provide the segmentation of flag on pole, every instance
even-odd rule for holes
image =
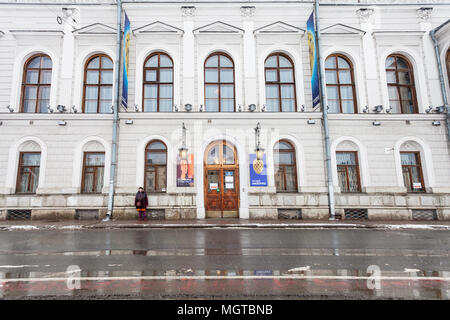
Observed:
[[[313,108],[320,103],[320,91],[319,78],[318,67],[319,69],[318,60],[317,47],[315,27],[314,20],[314,10],[310,16],[307,22],[307,33],[308,39],[309,53],[311,73],[311,80],[312,96]]]
[[[128,75],[129,57],[129,53],[130,35],[131,37],[130,30],[130,22],[126,13],[125,11],[125,21],[123,39],[123,75],[122,98],[122,104],[126,109],[128,106]]]

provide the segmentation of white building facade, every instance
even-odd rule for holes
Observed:
[[[306,23],[313,9],[312,1],[122,1],[131,26],[128,66],[128,109],[120,107],[117,162],[113,218],[135,218],[134,195],[140,185],[147,189],[150,211],[163,219],[203,219],[207,218],[274,219],[288,218],[325,219],[329,217],[325,150],[321,108],[312,108],[311,79]],[[429,31],[439,28],[436,34],[442,66],[444,86],[448,96],[450,77],[450,3],[443,1],[386,1],[322,0],[320,6],[321,52],[328,99],[332,165],[337,215],[349,218],[359,216],[375,220],[410,220],[428,216],[441,220],[450,220],[450,153],[446,111],[440,112],[444,102],[435,49]],[[117,18],[115,1],[105,0],[42,1],[26,0],[0,0],[0,220],[17,211],[31,215],[31,219],[75,218],[94,211],[100,218],[106,214],[111,163],[113,116],[110,108],[114,104]],[[255,152],[255,128],[259,122],[261,129],[260,142],[264,151],[267,183],[254,184],[251,171],[257,170],[251,157]],[[185,127],[190,180],[179,183],[183,170],[178,155],[183,142],[183,122]]]

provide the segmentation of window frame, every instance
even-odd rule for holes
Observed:
[[[144,157],[144,191],[154,194],[161,193],[167,193],[167,186],[168,166],[167,167],[168,160],[168,152],[167,145],[163,141],[158,139],[155,139],[148,142],[145,148]],[[165,153],[165,164],[147,164],[147,153],[161,153],[163,152]],[[166,167],[166,176],[165,191],[158,187],[158,167]],[[155,172],[155,190],[148,190],[146,175],[150,170],[147,169],[150,168],[153,167]],[[157,149],[149,150],[149,146],[156,142],[162,143],[165,147],[165,149]]]
[[[277,141],[274,145],[273,151],[274,165],[274,181],[277,194],[278,193],[287,193],[298,192],[298,186],[297,167],[296,150],[294,145],[290,141],[285,139],[282,139]],[[282,153],[291,153],[293,161],[292,164],[286,165],[288,164],[276,164],[275,159],[276,155],[281,152]],[[294,174],[294,189],[287,189],[286,176],[286,167],[292,167]],[[283,178],[284,184],[283,189],[277,189],[276,176],[277,168],[282,168],[284,179]],[[286,143],[292,148],[288,150],[284,149],[275,149],[275,146],[281,142]]]
[[[234,61],[231,56],[223,52],[214,52],[207,56],[208,57],[204,60],[203,71],[204,81],[203,85],[204,103],[205,109],[204,107],[205,112],[235,112],[236,108],[236,96],[235,73],[235,65]],[[233,85],[233,111],[222,111],[221,92],[221,85]],[[218,101],[218,111],[207,111],[206,100],[207,100],[206,93],[206,89],[207,85],[214,85],[218,87],[218,95],[217,99]],[[233,74],[233,82],[221,82],[220,74],[222,69],[227,70],[232,70]],[[207,69],[210,70],[217,70],[217,76],[218,82],[206,82],[206,73]],[[220,67],[220,56],[223,56],[229,59],[232,63],[232,67]],[[209,59],[214,56],[218,56],[218,63],[217,67],[207,67],[206,64]],[[232,99],[226,98],[230,100]]]
[[[298,108],[297,107],[296,81],[295,74],[295,66],[291,58],[287,55],[283,53],[279,52],[274,52],[266,57],[264,61],[264,78],[265,82],[264,86],[264,90],[266,90],[267,85],[276,85],[278,89],[278,97],[279,111],[267,111],[270,112],[296,112]],[[282,111],[282,106],[281,85],[292,85],[294,89],[294,111]],[[281,82],[280,71],[281,69],[292,70],[293,82]],[[278,81],[268,81],[266,75],[268,70],[276,70],[277,76]],[[268,59],[273,56],[277,56],[277,67],[266,67],[266,63]],[[291,64],[291,67],[280,67],[280,63],[279,58],[281,56],[288,59]],[[267,93],[265,99],[267,105]]]
[[[22,79],[21,91],[20,110],[21,113],[42,113],[37,110],[39,109],[40,93],[42,87],[49,87],[49,97],[48,101],[49,101],[48,105],[50,105],[51,89],[51,79],[49,84],[41,84],[41,71],[50,71],[52,78],[53,72],[53,62],[50,56],[44,53],[37,53],[28,58],[25,63],[23,68]],[[36,87],[37,89],[34,110],[34,112],[25,112],[25,92],[27,87]],[[30,84],[26,83],[27,79],[27,71],[31,70],[38,71],[38,83],[34,84]],[[40,64],[39,68],[28,68],[28,66],[33,59],[38,58],[36,57],[40,57]],[[48,58],[52,64],[51,68],[42,68],[42,61],[44,57]]]
[[[172,112],[174,103],[174,82],[175,78],[174,69],[174,64],[173,60],[170,55],[164,52],[158,51],[159,52],[154,52],[148,55],[143,64],[142,90],[142,112]],[[160,85],[172,85],[172,105],[170,111],[160,111]],[[157,90],[156,103],[157,101],[156,111],[145,111],[145,85],[157,85]],[[160,82],[160,75],[161,69],[165,70],[169,69],[172,70],[172,82]],[[161,67],[160,65],[161,55],[168,57],[172,63],[172,67]],[[157,55],[158,57],[158,63],[157,67],[146,67],[147,60]],[[151,70],[156,71],[156,81],[146,81],[146,71]]]
[[[418,167],[418,171],[422,188],[419,190],[415,191],[413,187],[410,191],[406,185],[403,186],[407,189],[408,194],[409,193],[424,193],[426,192],[426,188],[423,173],[421,158],[420,151],[400,151],[400,161],[402,174],[403,182],[404,184],[404,168],[408,169],[409,178],[410,182],[410,185],[413,186],[412,175],[411,167]],[[416,161],[417,165],[403,165],[401,162],[401,155],[403,154],[414,154],[415,156]]]
[[[94,113],[101,113],[100,106],[101,98],[100,100],[101,94],[101,87],[111,87],[111,92],[113,87],[114,79],[112,84],[102,84],[102,71],[112,71],[114,75],[114,64],[112,59],[106,54],[101,53],[99,54],[95,54],[90,57],[86,62],[84,68],[83,92],[82,109],[82,113],[88,113],[85,111],[86,105],[86,91],[87,87],[97,87],[97,111]],[[98,71],[99,75],[98,76],[98,80],[97,84],[87,84],[87,70],[93,70]],[[108,58],[111,62],[113,66],[112,68],[102,68],[102,57]],[[98,57],[99,59],[99,68],[94,68],[88,69],[88,66],[91,61]],[[112,93],[111,101],[112,103],[114,93]]]
[[[96,182],[98,170],[96,169],[103,166],[104,173],[105,175],[105,161],[106,159],[105,152],[99,151],[87,151],[83,153],[83,163],[82,172],[81,193],[84,194],[98,194],[102,193],[102,190],[91,191],[85,191],[86,173],[86,169],[87,167],[91,168],[95,168],[94,173],[94,180],[93,178],[94,183],[93,186],[96,186]],[[86,163],[87,155],[89,154],[103,154],[104,156],[104,163],[102,166],[98,165],[93,165],[87,166]],[[102,188],[103,190],[104,185],[104,181],[103,181],[102,182]],[[104,176],[103,175],[103,180],[104,180]]]
[[[408,58],[401,54],[394,53],[387,56],[385,60],[385,67],[384,67],[386,78],[386,82],[388,91],[388,95],[389,107],[391,99],[389,95],[389,87],[395,87],[400,100],[394,100],[399,101],[401,114],[418,114],[418,106],[416,88],[415,84],[414,69],[411,63]],[[401,99],[401,92],[400,88],[410,88],[412,96],[413,108],[414,109],[412,113],[404,113],[403,103]],[[399,83],[399,70],[397,60],[398,58],[403,59],[408,66],[408,69],[405,69],[400,68],[401,72],[405,72],[405,70],[409,73],[410,79],[410,84],[408,85]],[[392,72],[393,70],[395,73],[396,80],[395,84],[388,83],[387,77],[388,71]],[[395,60],[395,68],[388,69],[386,66],[386,61],[392,56]]]
[[[337,53],[333,53],[328,56],[325,60],[325,66],[327,60],[331,57],[335,58],[336,68],[325,68],[325,74],[327,70],[328,71],[334,71],[336,74],[336,84],[330,84],[326,83],[326,87],[337,87],[338,93],[338,97],[339,113],[343,113],[342,108],[342,100],[340,87],[347,87],[351,86],[352,90],[353,102],[354,110],[354,114],[358,113],[358,105],[356,97],[356,89],[354,75],[354,70],[353,65],[350,59],[344,55]],[[340,70],[345,71],[349,70],[351,75],[351,84],[340,84],[340,80],[339,73]],[[350,68],[340,68],[338,58],[342,58],[349,64]]]
[[[37,151],[29,152],[24,151],[26,152],[20,152],[19,156],[19,160],[17,174],[16,185],[16,189],[15,193],[18,194],[36,194],[36,190],[32,191],[19,191],[20,189],[21,179],[22,175],[21,173],[23,168],[39,168],[39,174],[38,179],[37,188],[39,187],[39,183],[40,171],[41,161],[40,162],[39,160],[39,166],[24,166],[23,163],[23,158],[25,154],[39,154],[41,159],[42,153]],[[27,189],[29,190],[30,189],[30,185],[34,184],[30,182],[34,180],[33,176],[30,175],[30,179],[29,180]]]
[[[340,151],[336,151],[336,167],[338,178],[338,184],[340,187],[339,178],[339,168],[345,168],[346,182],[346,184],[347,190],[340,190],[342,194],[343,193],[361,193],[362,191],[361,185],[360,168],[359,162],[358,151],[344,151],[338,150]],[[340,153],[353,153],[355,157],[355,165],[339,164],[337,162],[337,154]],[[349,167],[355,167],[356,171],[357,179],[357,191],[350,191]]]

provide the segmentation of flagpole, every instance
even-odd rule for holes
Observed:
[[[117,142],[118,134],[119,112],[119,104],[120,98],[119,96],[120,92],[119,88],[120,82],[120,69],[121,47],[121,28],[122,6],[121,0],[117,0],[117,26],[116,49],[116,53],[115,68],[116,72],[115,77],[115,90],[114,94],[113,117],[112,147],[111,150],[110,178],[109,183],[108,206],[106,217],[103,221],[110,221],[112,217],[113,205],[114,201],[115,177],[117,161]]]
[[[327,174],[328,179],[327,182],[328,187],[329,209],[329,220],[335,220],[335,212],[334,189],[333,175],[331,163],[330,138],[329,136],[328,117],[328,107],[325,84],[323,77],[324,72],[323,69],[321,52],[320,47],[320,43],[321,35],[320,37],[319,14],[319,0],[315,0],[316,37],[318,57],[320,86],[320,98],[322,110],[323,117],[323,121],[324,135],[326,156]]]

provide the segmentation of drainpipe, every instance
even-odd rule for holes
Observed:
[[[116,53],[115,68],[116,72],[115,77],[115,90],[114,94],[113,117],[113,124],[112,141],[111,156],[110,175],[107,213],[106,218],[102,221],[110,221],[112,217],[113,205],[114,201],[115,177],[117,161],[117,143],[118,133],[119,113],[120,89],[119,91],[120,79],[120,69],[121,47],[121,21],[122,5],[121,0],[117,0],[117,26]]]
[[[450,143],[450,107],[448,101],[445,85],[443,74],[442,62],[441,61],[439,52],[439,48],[437,40],[435,36],[435,34],[444,24],[430,31],[430,35],[432,40],[434,44],[435,53],[438,66],[439,73],[439,77],[441,88],[444,104],[445,107],[447,112],[447,132],[449,141]]]
[[[326,156],[327,174],[328,179],[327,183],[328,187],[329,213],[329,220],[335,220],[335,212],[334,189],[333,175],[331,163],[330,138],[329,136],[328,117],[328,108],[326,92],[325,83],[323,78],[322,59],[320,48],[320,37],[319,14],[319,0],[315,0],[316,36],[319,68],[320,84],[320,96],[322,109],[324,134]]]

